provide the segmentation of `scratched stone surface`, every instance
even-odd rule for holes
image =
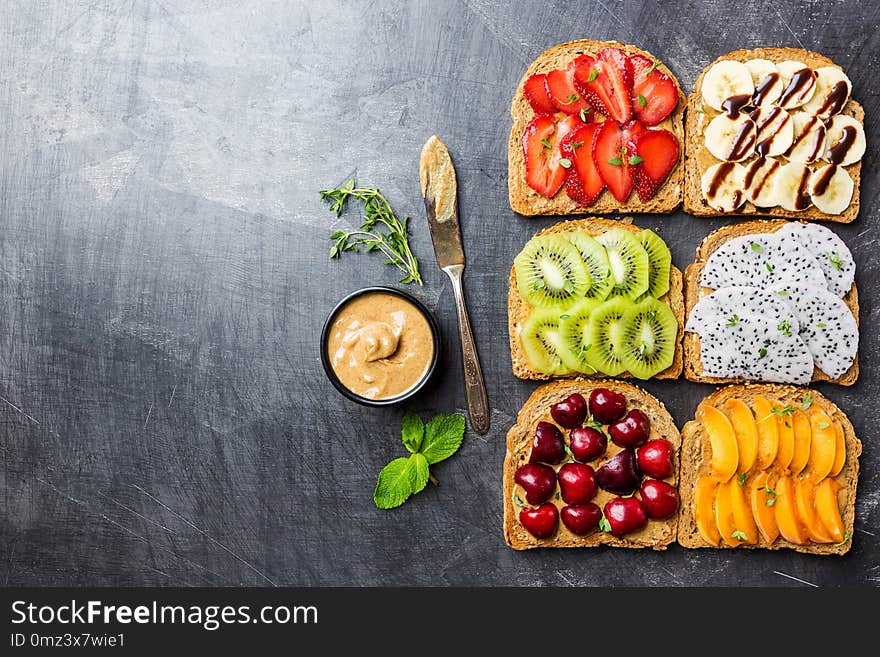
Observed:
[[[227,0],[49,2],[7,2],[0,29],[0,583],[11,585],[803,585],[875,584],[880,581],[878,421],[878,238],[878,95],[873,77],[880,66],[880,4],[859,1],[730,3],[597,1],[244,2]],[[505,432],[535,385],[511,376],[504,300],[511,259],[534,231],[552,222],[514,216],[507,204],[506,151],[509,99],[526,65],[546,47],[580,36],[632,42],[660,56],[689,90],[703,66],[729,50],[765,45],[800,46],[827,54],[846,69],[865,110],[869,147],[863,166],[861,215],[853,225],[834,227],[856,254],[862,306],[861,378],[854,387],[816,386],[848,412],[864,443],[854,546],[846,558],[829,559],[784,552],[574,550],[514,552],[502,544],[500,478]],[[398,277],[376,257],[326,258],[330,231],[357,223],[356,213],[336,220],[320,202],[317,191],[351,177],[381,187],[400,213],[412,216],[412,245],[421,262],[426,285],[409,288],[434,310],[445,335],[441,367],[430,387],[401,409],[367,409],[345,400],[326,381],[317,358],[323,318],[339,298],[365,284],[395,284]],[[416,162],[421,144],[435,132],[449,145],[457,166],[467,266],[466,287],[492,407],[492,430],[485,438],[468,432],[461,453],[433,469],[440,482],[393,512],[378,511],[370,499],[377,471],[402,452],[398,425],[405,409],[427,415],[465,410],[453,304],[447,279],[435,266],[418,188]],[[637,217],[637,224],[660,228],[680,268],[687,266],[700,239],[723,222],[676,214]],[[666,380],[647,384],[683,425],[712,386]]]

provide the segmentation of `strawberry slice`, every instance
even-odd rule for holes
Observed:
[[[592,145],[595,134],[601,127],[601,123],[592,123],[572,129],[560,143],[561,152],[572,164],[568,171],[565,183],[565,189],[568,196],[582,207],[591,206],[598,198],[605,186],[592,157]]]
[[[676,136],[667,130],[661,129],[645,130],[631,136],[628,140],[629,163],[632,167],[632,171],[636,189],[640,201],[644,202],[652,199],[678,161],[679,155],[679,142]]]
[[[633,55],[628,58],[633,71],[632,105],[634,116],[648,126],[652,126],[658,124],[674,110],[678,103],[678,89],[673,80],[655,67],[655,62],[642,55]]]
[[[621,124],[626,123],[632,118],[632,103],[633,71],[629,60],[623,52],[615,48],[604,48],[594,58],[584,54],[574,60],[575,68],[574,79],[575,85],[584,95],[588,103],[601,113]]]
[[[600,176],[603,181],[618,202],[625,203],[630,195],[634,183],[629,159],[630,141],[634,136],[646,130],[639,121],[632,121],[622,127],[618,125],[613,121],[607,120],[601,124],[594,137],[592,148],[592,155]]]
[[[525,159],[527,184],[538,193],[549,198],[556,194],[564,182],[567,174],[566,168],[560,161],[563,157],[560,150],[560,143],[567,133],[581,123],[577,116],[569,116],[558,123],[552,115],[539,114],[529,123],[524,132],[522,140]]]
[[[553,104],[547,90],[545,74],[536,74],[529,77],[524,84],[523,93],[536,114],[552,114],[556,112],[556,108]]]
[[[551,101],[555,108],[568,114],[577,115],[583,110],[588,112],[590,107],[580,91],[575,87],[574,77],[575,69],[573,60],[564,70],[553,70],[546,74],[546,89]]]

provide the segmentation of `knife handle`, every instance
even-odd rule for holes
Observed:
[[[473,336],[463,292],[462,279],[464,264],[448,266],[444,268],[451,281],[458,315],[466,398],[468,407],[468,412],[473,430],[482,435],[488,432],[490,423],[488,399],[478,354]]]

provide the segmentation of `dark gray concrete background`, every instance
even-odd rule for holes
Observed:
[[[76,2],[16,0],[5,3],[0,28],[0,508],[0,584],[15,585],[800,585],[875,584],[880,581],[878,409],[878,153],[880,8],[871,2],[575,2],[482,0],[401,2],[243,2],[239,0]],[[846,69],[865,108],[869,148],[863,164],[861,216],[852,226],[833,226],[855,252],[862,305],[861,378],[854,387],[815,386],[848,412],[864,444],[853,551],[843,559],[778,552],[585,550],[513,552],[502,543],[500,477],[505,432],[535,384],[514,379],[510,370],[505,301],[507,273],[513,257],[533,232],[552,222],[515,217],[507,204],[506,151],[509,100],[526,65],[546,47],[581,36],[640,45],[664,60],[689,90],[703,66],[729,50],[763,45],[804,47],[826,53]],[[326,258],[330,231],[357,223],[354,214],[337,221],[321,204],[317,191],[355,174],[360,182],[380,186],[399,213],[412,215],[412,242],[427,284],[408,288],[434,309],[445,333],[446,350],[434,384],[403,409],[366,409],[345,400],[326,381],[318,360],[318,335],[325,315],[341,296],[365,284],[394,284],[398,277],[375,257]],[[398,424],[406,408],[424,415],[464,410],[453,303],[447,279],[435,266],[418,186],[416,162],[421,145],[434,132],[449,145],[459,173],[461,215],[468,261],[466,285],[492,408],[492,431],[483,438],[469,432],[459,454],[434,469],[440,482],[392,513],[374,509],[371,495],[377,472],[402,452]],[[683,269],[703,236],[723,223],[677,214],[636,218],[641,226],[658,227]],[[681,381],[647,383],[682,425],[712,387]]]

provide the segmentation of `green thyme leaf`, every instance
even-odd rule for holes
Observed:
[[[843,262],[839,254],[836,252],[829,256],[829,260],[832,265],[839,271],[843,269]]]
[[[589,77],[588,78],[588,82],[593,82],[598,77],[599,73],[598,69],[593,69],[590,73]]]
[[[738,473],[737,476],[737,484],[739,487],[743,487],[745,483],[747,478],[747,474],[745,473]]]
[[[767,356],[767,350],[764,346],[758,349],[759,355],[759,359],[762,359]]]
[[[545,138],[540,140],[540,143],[546,148],[552,148],[552,144]]]
[[[726,327],[733,327],[739,324],[741,320],[740,319],[737,314],[733,314],[732,316],[727,319]]]
[[[583,142],[572,141],[571,143],[570,141],[570,147],[571,145],[572,149],[577,149],[582,147],[583,146]]]
[[[572,163],[570,159],[566,158],[560,158],[558,161],[561,166],[567,169],[571,167]]]
[[[763,253],[765,251],[764,250],[763,246],[758,243],[755,242],[751,242],[750,245],[751,249],[755,252],[759,253]]]
[[[623,162],[621,158],[620,157],[616,157],[608,160],[608,164],[610,164],[616,166],[621,166]]]
[[[599,522],[599,527],[600,531],[607,532],[611,532],[611,526],[609,521],[603,515]]]
[[[570,94],[566,96],[566,97],[568,104],[575,102],[580,99],[578,94]]]
[[[826,422],[820,422],[817,424],[818,428],[825,430],[824,429],[830,428],[830,424]]]
[[[704,114],[706,113],[705,109],[703,105],[702,105],[694,111]]]
[[[742,541],[747,541],[748,537],[745,533],[739,530],[734,530],[731,535],[731,538]]]
[[[802,400],[801,409],[803,411],[807,411],[811,406],[815,397],[811,394],[806,394]]]
[[[636,165],[644,161],[644,158],[641,157],[636,155],[634,155],[630,157],[628,161],[630,165]]]
[[[640,93],[637,97],[638,102],[641,107],[646,107],[647,103],[647,102],[644,96]]]
[[[587,115],[591,109],[592,108],[584,108],[579,111],[580,118],[583,122],[587,122]]]

